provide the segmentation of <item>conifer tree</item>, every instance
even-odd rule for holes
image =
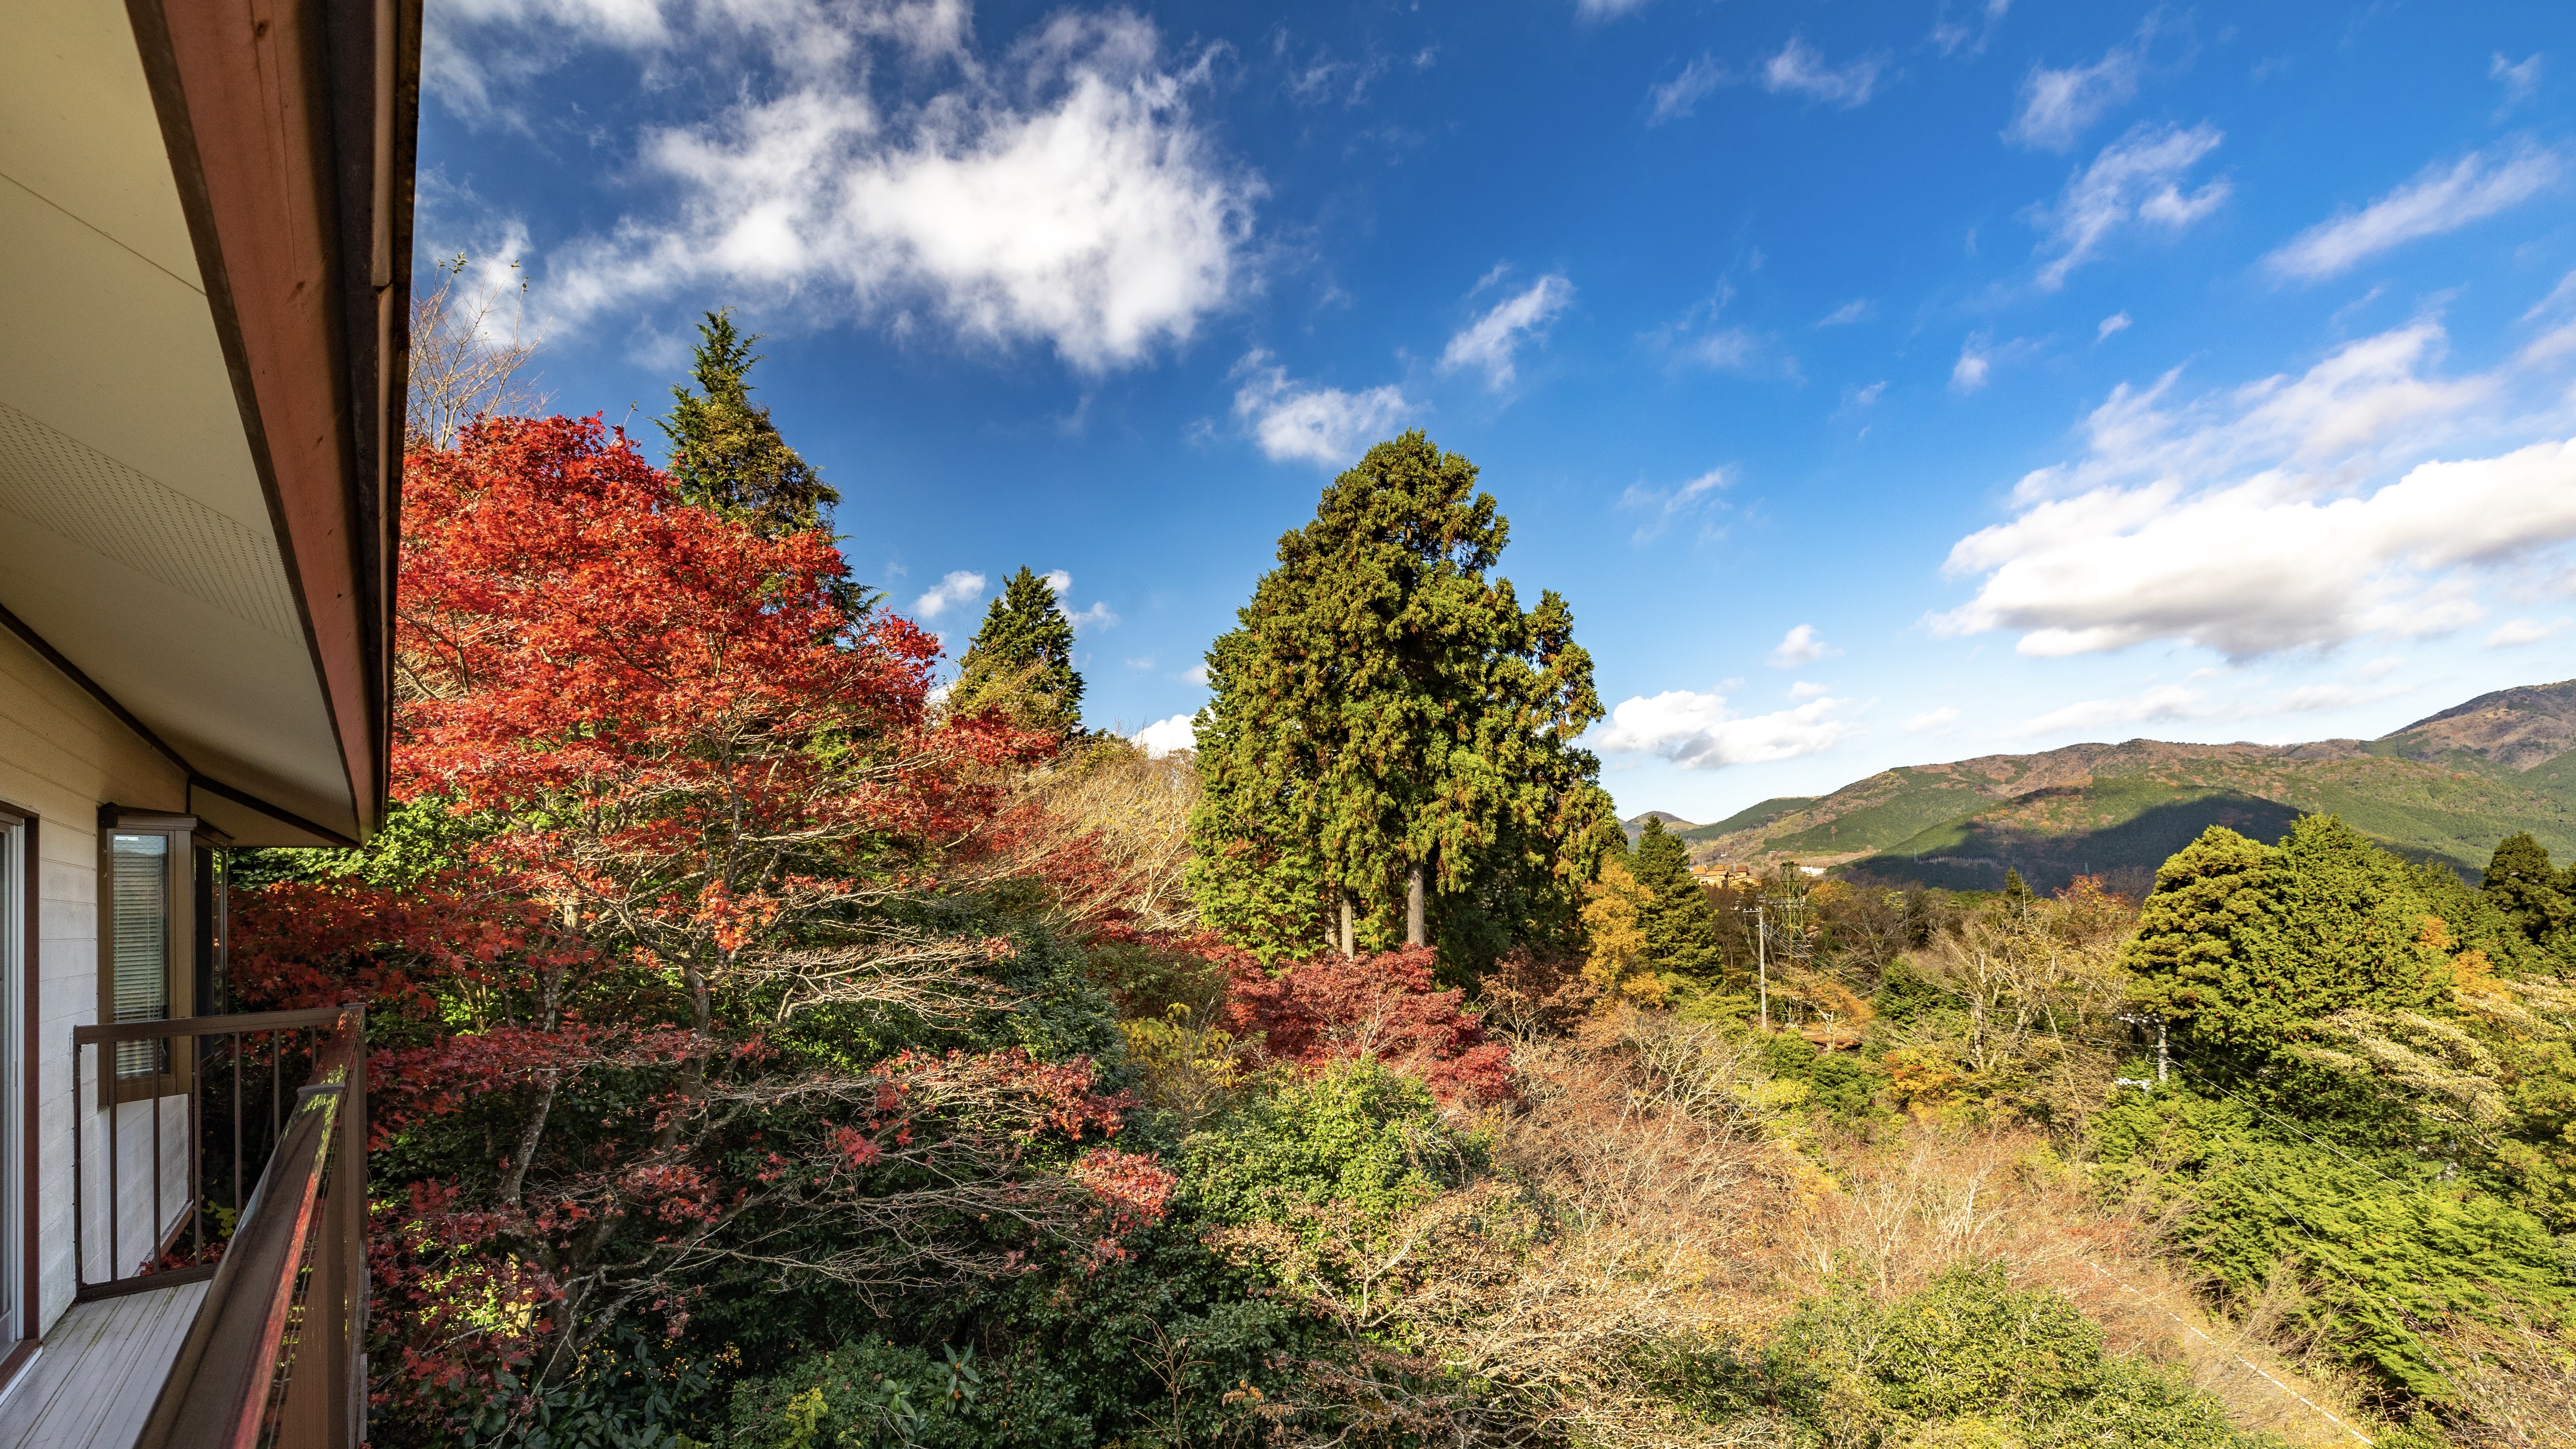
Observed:
[[[2526,831],[2499,842],[2483,875],[2482,892],[2526,939],[2534,945],[2550,944],[2576,920],[2576,899],[2571,899],[2568,877],[2555,870],[2548,850]]]
[[[821,510],[840,498],[782,437],[765,407],[751,404],[747,372],[760,359],[749,350],[761,337],[738,333],[727,310],[707,312],[694,353],[692,372],[698,391],[675,385],[673,412],[657,422],[672,445],[668,470],[687,501],[737,519],[768,538],[822,526]]]
[[[968,711],[997,706],[1026,727],[1053,731],[1069,740],[1081,730],[1081,700],[1085,684],[1073,664],[1074,630],[1049,582],[1024,566],[1008,579],[1002,595],[994,600],[961,661],[961,675],[950,697],[953,706]]]
[[[1601,713],[1588,654],[1572,640],[1571,610],[1551,591],[1523,611],[1509,581],[1487,578],[1509,536],[1493,497],[1475,491],[1476,467],[1415,431],[1377,446],[1325,490],[1314,522],[1281,538],[1275,568],[1207,655],[1214,697],[1199,717],[1197,757],[1205,796],[1193,819],[1193,888],[1208,919],[1256,952],[1301,954],[1320,944],[1442,940],[1478,955],[1547,925],[1570,933],[1580,890],[1599,858],[1611,805],[1597,783],[1598,761],[1575,740]]]
[[[2003,888],[2003,896],[2007,901],[2016,905],[2027,906],[2034,898],[2034,894],[2016,868],[2008,868]]]
[[[2268,1052],[2300,1036],[2306,1023],[2348,1007],[2401,1011],[2419,1009],[2443,995],[2449,937],[2406,864],[2329,815],[2300,816],[2278,847],[2267,847],[2216,825],[2161,867],[2124,962],[2141,982],[2141,993],[2211,1043]]]
[[[1704,987],[1720,983],[1724,962],[1716,919],[1703,889],[1689,871],[1685,843],[1668,832],[1660,818],[1649,815],[1627,867],[1651,898],[1639,911],[1647,958],[1655,970],[1676,975]]]

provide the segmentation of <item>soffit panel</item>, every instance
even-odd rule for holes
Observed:
[[[357,834],[350,783],[240,412],[126,10],[114,0],[0,0],[11,45],[0,49],[0,237],[0,442],[0,602],[206,775],[345,833]]]

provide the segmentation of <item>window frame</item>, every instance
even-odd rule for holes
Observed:
[[[199,822],[192,816],[110,808],[102,810],[98,838],[98,1022],[116,1024],[115,987],[116,920],[113,855],[115,838],[120,835],[161,835],[167,839],[164,963],[164,1020],[179,1020],[195,1015],[196,937],[194,864]],[[126,1076],[117,1069],[118,1047],[102,1044],[98,1068],[102,1107],[186,1095],[194,1089],[194,1054],[179,1038],[161,1041],[161,1070]]]

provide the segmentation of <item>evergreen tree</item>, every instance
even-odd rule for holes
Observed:
[[[2549,852],[2526,831],[2504,839],[2496,848],[2483,877],[2482,892],[2528,942],[2534,945],[2552,944],[2576,917],[2576,899],[2571,899],[2569,879],[2554,868]]]
[[[1480,958],[1516,937],[1571,934],[1580,886],[1592,876],[1612,813],[1593,756],[1575,741],[1602,714],[1587,653],[1573,642],[1571,612],[1552,591],[1523,611],[1508,580],[1488,579],[1509,534],[1492,496],[1475,492],[1476,468],[1415,431],[1376,447],[1325,490],[1314,522],[1281,538],[1275,568],[1207,655],[1214,697],[1198,719],[1198,759],[1205,799],[1193,818],[1193,889],[1209,919],[1258,953],[1296,955],[1341,938],[1338,905],[1352,912],[1351,945],[1438,936],[1456,953]]]
[[[2422,1007],[2442,994],[2447,940],[2407,865],[2330,816],[2301,816],[2278,847],[2267,847],[2217,825],[2161,866],[2124,962],[2139,981],[2141,997],[2213,1044],[2268,1051],[2299,1036],[2305,1023],[2347,1007],[2404,1010]]]
[[[2034,899],[2034,894],[2016,868],[2008,868],[2003,888],[2004,899],[2015,905],[2026,906]]]
[[[1651,898],[1639,911],[1647,959],[1656,970],[1676,975],[1704,988],[1721,982],[1724,964],[1716,918],[1703,889],[1689,871],[1685,844],[1666,830],[1661,819],[1649,815],[1627,867]]]
[[[761,337],[738,333],[727,310],[706,313],[691,370],[699,391],[675,385],[673,412],[657,422],[671,444],[669,470],[687,501],[739,519],[767,537],[819,528],[822,509],[840,498],[781,436],[766,407],[751,404],[746,374],[759,359],[749,350]]]
[[[961,675],[950,697],[953,707],[967,712],[997,706],[1025,726],[1057,732],[1069,741],[1082,729],[1080,704],[1085,684],[1073,664],[1074,631],[1050,583],[1023,566],[1007,582],[1003,594],[994,600],[961,661]]]

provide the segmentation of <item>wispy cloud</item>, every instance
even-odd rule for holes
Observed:
[[[1793,37],[1764,64],[1761,72],[1763,88],[1775,94],[1795,93],[1826,104],[1849,108],[1867,103],[1889,61],[1884,54],[1863,55],[1840,66],[1829,65],[1822,53],[1799,37]]]
[[[2037,279],[2043,289],[2056,291],[2075,268],[2094,258],[2116,232],[2137,224],[2176,234],[2215,211],[2231,194],[2231,185],[2223,176],[2186,193],[2187,174],[2223,142],[2223,133],[2206,123],[2190,128],[2142,125],[2103,150],[2087,168],[2073,176],[2055,204],[2035,210],[2033,219],[2046,234],[2037,251],[2045,260]]]
[[[2012,0],[1986,0],[1974,9],[1981,11],[1981,24],[1974,28],[1949,18],[1949,0],[1944,0],[1941,13],[1928,37],[1929,42],[1945,57],[1964,53],[1970,56],[1982,54],[2009,9]]]
[[[1859,298],[1845,303],[1823,317],[1816,324],[1821,327],[1832,327],[1852,324],[1866,319],[1873,312],[1873,304],[1867,298]]]
[[[2102,319],[2097,329],[2097,342],[2108,340],[2111,336],[2128,329],[2134,324],[2128,313],[2123,311]]]
[[[1387,434],[1414,406],[1394,384],[1354,392],[1294,382],[1266,351],[1254,350],[1237,363],[1235,374],[1243,379],[1234,399],[1234,410],[1265,455],[1276,461],[1300,460],[1334,468],[1350,464],[1371,443]]]
[[[1493,307],[1451,338],[1438,365],[1443,372],[1469,368],[1483,371],[1489,389],[1502,390],[1516,380],[1516,355],[1523,342],[1543,338],[1550,323],[1571,303],[1574,288],[1564,275],[1552,273]]]
[[[2035,67],[2023,81],[2020,106],[2003,139],[2023,148],[2061,152],[2072,149],[2080,135],[2103,117],[2135,96],[2156,22],[2152,17],[2135,38],[2111,49],[2097,62],[2063,68]]]
[[[1906,733],[1938,733],[1956,724],[1962,714],[1956,707],[1943,706],[1912,716],[1903,727]]]
[[[1632,536],[1632,542],[1642,544],[1660,535],[1676,519],[1701,510],[1716,500],[1719,493],[1733,482],[1733,472],[1727,468],[1719,466],[1672,489],[1651,489],[1634,484],[1623,493],[1620,503],[1621,508],[1643,512],[1646,516]]]
[[[1732,82],[1724,66],[1708,55],[1703,55],[1688,64],[1671,80],[1651,86],[1648,93],[1650,104],[1647,126],[1652,127],[1692,115],[1698,103],[1719,88]]]
[[[2459,229],[2503,211],[2557,184],[2564,170],[2556,153],[2526,144],[2508,150],[2470,153],[2447,168],[2433,167],[2359,211],[2342,213],[2302,233],[2264,259],[2275,276],[2313,281],[2335,276],[2378,254],[2414,240]]]
[[[2483,647],[2489,649],[2514,647],[2543,641],[2564,632],[2572,622],[2567,618],[2562,617],[2545,622],[2526,618],[2516,618],[2496,628],[2484,640]]]
[[[2509,62],[2502,53],[2494,53],[2491,61],[2490,76],[2502,84],[2504,95],[2497,112],[2499,119],[2536,93],[2541,77],[2543,56],[2538,52],[2517,63]]]
[[[1791,668],[1801,664],[1841,655],[1843,651],[1820,638],[1814,625],[1803,623],[1790,629],[1771,653],[1767,661],[1774,668]]]
[[[2026,721],[2017,732],[2026,735],[2045,735],[2117,725],[2190,720],[2210,712],[2205,694],[2182,686],[2169,685],[2152,687],[2130,696],[2080,701]]]

